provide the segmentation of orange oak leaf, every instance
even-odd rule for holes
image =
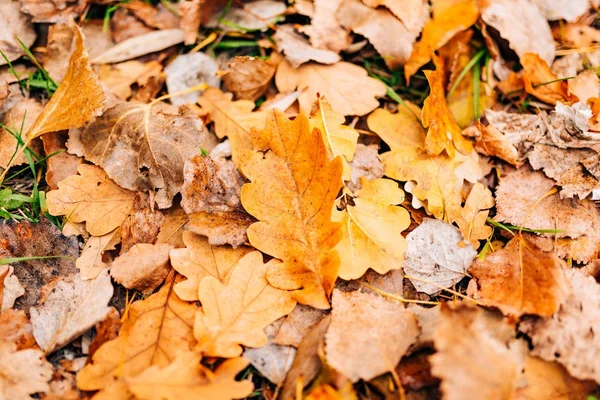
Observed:
[[[526,53],[521,57],[520,61],[523,67],[523,72],[522,76],[526,92],[539,99],[549,104],[556,105],[557,102],[566,103],[572,103],[577,101],[577,97],[569,92],[569,85],[567,80],[558,80],[558,78],[551,70],[547,63],[538,54],[532,53]]]

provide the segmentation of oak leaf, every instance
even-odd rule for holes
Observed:
[[[214,246],[210,245],[207,239],[195,234],[191,232],[185,231],[182,236],[185,248],[171,250],[170,255],[170,259],[174,269],[188,279],[176,284],[174,288],[176,294],[182,299],[188,301],[198,301],[198,292],[200,283],[206,276],[213,276],[223,283],[228,281],[230,271],[240,260],[245,255],[252,250],[247,247],[241,247],[236,249],[226,246]]]
[[[513,165],[518,166],[522,163],[517,150],[515,147],[501,131],[491,124],[487,126],[480,124],[478,126],[478,131],[479,135],[475,137],[475,141],[474,146],[475,150],[481,154],[497,157]]]
[[[558,80],[557,76],[552,72],[546,61],[541,58],[538,54],[532,53],[525,53],[520,60],[523,67],[523,79],[525,87],[525,91],[535,97],[549,104],[555,105],[559,102],[566,103],[572,103],[577,101],[577,97],[570,93],[568,81],[564,80]]]
[[[309,38],[311,45],[316,48],[330,50],[336,53],[346,49],[350,45],[351,41],[348,32],[341,26],[337,16],[337,11],[344,0],[316,0],[314,3],[314,11],[312,17],[311,24],[302,26],[298,29],[303,33],[310,37]]]
[[[127,379],[129,389],[138,399],[149,400],[183,400],[206,399],[219,399],[226,400],[247,398],[252,392],[254,387],[251,380],[236,381],[236,376],[246,368],[249,362],[242,357],[224,361],[216,370],[211,371],[200,364],[201,355],[193,352],[182,353],[168,366],[162,369],[158,366],[152,366],[136,377]]]
[[[95,236],[101,236],[109,233],[121,225],[125,219],[133,205],[134,193],[128,190],[123,189],[113,182],[100,167],[83,164],[78,167],[79,175],[69,177],[58,184],[59,189],[48,193],[47,198],[48,213],[56,216],[65,215],[70,222],[86,222],[86,228],[89,233]]]
[[[261,252],[252,252],[245,255],[232,270],[227,283],[223,284],[214,276],[205,277],[199,284],[199,299],[202,304],[202,310],[198,312],[194,325],[194,335],[198,342],[196,349],[206,355],[231,358],[242,354],[242,345],[249,347],[260,347],[268,343],[268,339],[264,329],[277,319],[290,313],[296,304],[289,292],[272,286],[267,281],[267,269],[282,267],[277,259],[264,264]]]
[[[100,236],[91,236],[86,242],[79,257],[76,261],[76,266],[80,269],[80,279],[87,280],[96,278],[104,269],[108,267],[109,263],[104,261],[102,256],[104,251],[108,250],[114,237],[118,234],[118,230],[117,229],[104,235]]]
[[[490,210],[495,204],[491,191],[478,182],[472,188],[467,198],[463,207],[457,216],[451,216],[451,221],[457,224],[462,235],[465,240],[470,242],[475,248],[479,248],[479,241],[488,239],[492,235],[493,231],[491,227],[487,225],[487,220]]]
[[[396,182],[384,179],[378,179],[371,181],[365,181],[361,190],[357,192],[357,197],[353,199],[354,205],[346,208],[345,212],[340,215],[343,226],[343,237],[336,248],[340,257],[339,277],[346,280],[357,279],[364,275],[370,267],[381,275],[391,270],[400,268],[407,248],[407,242],[400,233],[410,226],[410,217],[407,211],[398,205],[404,201],[404,192],[398,187]]]
[[[318,129],[321,133],[331,159],[341,155],[348,161],[352,160],[355,152],[359,135],[356,130],[348,126],[344,125],[345,121],[344,116],[334,110],[325,97],[318,97],[316,104],[317,108],[315,113],[310,117],[309,121],[311,130]]]
[[[48,384],[53,374],[53,368],[51,364],[43,358],[45,354],[41,351],[36,349],[29,349],[17,351],[17,344],[4,341],[0,341],[0,369],[2,373],[0,377],[0,398],[14,400],[27,400],[31,399],[31,394],[48,392],[50,388]]]
[[[339,157],[330,162],[321,133],[317,130],[310,130],[307,118],[301,114],[291,122],[282,112],[274,111],[269,116],[264,130],[253,130],[254,152],[248,151],[242,169],[251,182],[242,188],[242,203],[247,211],[260,221],[250,226],[247,237],[254,247],[284,261],[283,265],[272,266],[268,274],[269,282],[279,288],[295,291],[294,296],[299,302],[319,308],[329,308],[328,298],[337,277],[339,258],[331,251],[341,237],[340,224],[331,221],[333,204],[341,186],[342,163]]]
[[[169,253],[173,246],[163,243],[151,244],[143,243],[133,245],[127,252],[122,254],[113,261],[110,266],[110,274],[116,282],[129,289],[136,289],[147,295],[153,292],[166,278],[171,268],[169,262]]]
[[[285,24],[277,26],[277,32],[273,35],[273,39],[277,45],[278,49],[285,54],[285,58],[294,68],[298,68],[303,64],[312,60],[324,64],[333,64],[338,62],[342,59],[337,53],[329,50],[314,48],[309,43],[303,36],[296,32],[293,24]]]
[[[25,290],[21,284],[18,278],[14,273],[14,268],[10,265],[0,265],[0,312],[10,309],[14,306],[15,300],[25,294]]]

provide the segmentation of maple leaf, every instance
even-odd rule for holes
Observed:
[[[309,121],[311,130],[318,129],[323,136],[323,139],[327,147],[330,158],[334,158],[341,154],[348,161],[352,160],[355,152],[359,135],[357,131],[349,126],[343,125],[346,122],[344,116],[333,109],[325,97],[319,97],[316,102],[317,108],[316,112],[310,117]]]
[[[450,217],[451,221],[457,224],[464,239],[470,242],[475,248],[479,248],[479,241],[488,239],[493,234],[493,229],[487,225],[487,220],[490,210],[495,204],[491,191],[478,182],[472,188],[459,215]]]
[[[141,374],[133,378],[128,378],[127,382],[130,390],[137,398],[145,400],[168,400],[219,399],[226,400],[247,398],[252,392],[254,387],[251,379],[236,381],[236,376],[248,365],[248,361],[243,358],[237,358],[224,361],[215,371],[211,371],[200,364],[201,355],[193,352],[182,353],[168,366],[162,369],[157,366],[150,367]]]
[[[116,282],[129,289],[136,289],[147,295],[153,292],[165,279],[171,269],[169,262],[169,253],[173,246],[163,243],[152,244],[144,243],[140,243],[134,245],[128,250],[113,261],[111,265],[110,274]]]
[[[523,67],[523,72],[522,76],[524,83],[526,92],[539,99],[549,104],[556,105],[558,101],[569,104],[577,101],[577,98],[569,92],[569,85],[567,80],[559,80],[557,76],[551,71],[548,65],[538,54],[532,53],[526,53],[521,57],[520,61]]]
[[[113,288],[106,270],[93,280],[83,281],[80,277],[76,276],[73,282],[60,282],[56,285],[43,304],[30,310],[34,336],[38,344],[46,353],[50,353],[64,346],[103,319],[111,309],[107,305],[113,294]]]
[[[65,215],[72,223],[85,222],[87,231],[94,236],[101,236],[109,233],[121,225],[133,206],[134,193],[120,187],[107,177],[106,173],[101,168],[91,165],[83,164],[78,167],[79,175],[69,177],[58,184],[59,188],[47,194],[47,205],[49,214],[57,216]]]
[[[348,206],[345,211],[340,215],[343,226],[343,237],[336,248],[340,257],[339,277],[346,280],[356,279],[364,275],[370,267],[381,275],[390,270],[400,268],[407,248],[407,242],[401,234],[410,224],[410,216],[404,208],[395,205],[404,202],[404,193],[394,181],[383,179],[363,182],[363,188],[357,193],[357,197],[353,199],[354,206]]]
[[[13,400],[28,400],[32,398],[29,395],[36,393],[44,393],[50,390],[48,383],[52,377],[53,371],[52,365],[43,358],[44,355],[42,351],[35,349],[29,349],[17,351],[17,344],[4,341],[0,341],[0,368],[2,371],[0,378],[0,398]]]
[[[123,378],[134,377],[149,367],[154,365],[164,367],[171,363],[178,353],[190,350],[195,342],[192,332],[194,317],[198,307],[192,303],[184,302],[177,297],[173,290],[176,280],[173,273],[161,289],[156,293],[144,300],[134,302],[128,310],[126,317],[119,333],[119,337],[103,344],[94,354],[92,358],[92,363],[83,368],[77,376],[77,386],[83,390],[108,390],[113,389],[120,393],[126,390],[123,386]]]
[[[311,63],[303,65],[295,70],[288,61],[283,61],[279,66],[275,76],[275,82],[278,89],[282,92],[290,92],[296,90],[304,90],[298,99],[301,112],[308,114],[318,94],[324,95],[328,100],[334,110],[343,115],[364,115],[377,108],[379,104],[375,97],[383,97],[386,92],[385,84],[368,76],[367,71],[361,67],[344,61],[331,65],[322,65]]]
[[[206,277],[200,282],[199,291],[199,298],[202,305],[202,310],[198,312],[194,326],[194,335],[198,342],[196,349],[209,356],[230,357],[239,356],[242,352],[241,345],[252,347],[260,347],[268,343],[264,329],[274,321],[292,311],[296,303],[289,292],[271,286],[267,281],[267,269],[281,267],[276,259],[264,264],[261,252],[252,252],[245,255],[232,270],[228,281],[225,285],[213,276]]]
[[[301,114],[292,122],[282,112],[273,111],[269,116],[264,130],[252,131],[256,150],[252,152],[248,151],[242,169],[251,182],[242,188],[242,203],[247,211],[260,221],[250,226],[248,236],[250,243],[259,250],[283,260],[285,264],[272,267],[268,275],[269,282],[280,289],[295,290],[294,296],[299,302],[319,308],[329,308],[328,298],[337,277],[339,262],[337,255],[331,251],[341,237],[340,224],[331,221],[332,207],[341,186],[342,163],[339,157],[330,162],[321,133],[317,130],[310,131],[307,118]]]
[[[191,232],[185,231],[182,236],[186,248],[171,250],[170,255],[171,262],[175,270],[187,278],[187,280],[176,284],[174,289],[176,294],[182,299],[188,301],[198,301],[198,292],[200,283],[206,276],[212,276],[216,278],[221,282],[225,284],[229,278],[229,274],[232,269],[240,260],[245,255],[252,250],[248,247],[240,247],[236,249],[226,246],[214,246],[210,245],[207,239]]]

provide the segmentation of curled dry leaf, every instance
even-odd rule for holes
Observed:
[[[466,272],[471,265],[477,253],[471,244],[464,245],[462,237],[458,229],[447,223],[433,219],[424,219],[422,223],[407,235],[408,249],[405,254],[404,267],[405,274],[417,290],[432,295],[438,293],[444,288],[448,288],[457,283],[466,276]]]
[[[30,310],[34,336],[38,344],[46,353],[50,353],[64,346],[103,319],[111,309],[107,305],[113,294],[113,288],[106,270],[93,280],[84,281],[77,275],[72,282],[61,281],[56,285],[43,304]]]
[[[121,42],[93,59],[91,63],[100,64],[115,63],[130,60],[141,56],[147,54],[159,51],[180,43],[184,41],[184,31],[180,29],[167,29],[163,30],[153,31],[130,38]]]
[[[136,398],[146,400],[172,400],[219,399],[226,400],[247,398],[252,392],[254,387],[250,378],[242,381],[236,381],[236,376],[247,367],[248,361],[241,357],[224,361],[216,370],[212,371],[200,364],[201,355],[193,352],[186,352],[178,355],[173,363],[162,369],[158,366],[152,366],[136,377],[127,379],[129,388]]]
[[[286,316],[273,342],[282,345],[289,345],[298,348],[303,339],[316,324],[327,315],[326,311],[317,309],[307,306],[301,304],[297,304],[293,311]]]
[[[15,343],[0,341],[0,368],[2,371],[0,378],[0,397],[4,399],[24,400],[31,399],[30,395],[37,393],[44,393],[50,390],[48,383],[52,377],[53,371],[52,365],[44,359],[44,353],[36,349],[29,349],[17,351],[17,347]]]
[[[120,229],[121,242],[120,255],[127,251],[136,244],[140,244],[144,243],[151,244],[155,243],[160,232],[161,227],[165,220],[165,216],[161,211],[154,208],[149,195],[137,192],[134,202],[134,206],[130,213],[125,220]]]
[[[65,215],[72,223],[86,222],[86,228],[89,233],[95,236],[101,236],[109,233],[122,224],[133,205],[134,193],[120,187],[107,177],[105,172],[99,167],[83,164],[78,167],[79,175],[69,177],[58,184],[59,189],[48,193],[47,198],[48,213],[55,216]]]
[[[24,153],[14,157],[15,151],[18,147],[17,139],[10,132],[19,135],[20,139],[26,141],[25,135],[41,112],[43,108],[41,104],[34,99],[24,98],[13,105],[2,117],[2,122],[5,127],[0,128],[0,168],[7,168],[10,164],[16,166],[28,163]],[[39,151],[39,146],[34,142],[31,146],[34,151]]]
[[[495,204],[493,196],[490,190],[477,182],[472,188],[466,200],[464,207],[460,210],[460,214],[456,216],[451,216],[451,220],[457,224],[462,235],[465,240],[470,242],[475,248],[479,248],[479,241],[488,239],[492,235],[493,231],[491,227],[487,225],[487,220],[490,210]]]
[[[335,290],[332,297],[333,309],[331,316],[331,322],[325,338],[326,342],[325,350],[327,363],[355,383],[358,379],[370,380],[386,372],[393,370],[408,349],[416,340],[419,333],[419,329],[415,315],[405,309],[404,305],[377,295],[358,291],[352,292],[343,292]]]
[[[343,115],[364,115],[377,108],[379,104],[375,97],[383,97],[386,92],[385,84],[368,76],[367,71],[361,67],[347,62],[338,62],[332,65],[320,65],[313,63],[305,64],[295,70],[289,62],[283,61],[279,66],[275,76],[275,82],[280,92],[289,92],[299,89],[304,91],[298,99],[301,112],[309,113],[318,94],[324,95],[328,100],[334,110]]]
[[[519,155],[517,150],[515,147],[501,131],[491,124],[487,126],[480,124],[478,126],[478,131],[479,135],[475,137],[474,148],[478,153],[490,156],[495,156],[513,165],[518,166],[521,164]]]
[[[242,99],[255,101],[265,93],[269,86],[270,82],[274,75],[277,67],[271,60],[263,60],[255,57],[241,56],[236,56],[233,61],[229,63],[225,75],[223,75],[223,80],[228,91],[232,92],[237,99]]]
[[[162,72],[162,65],[156,61],[151,61],[146,63],[142,63],[134,60],[112,65],[101,65],[98,71],[98,76],[101,82],[106,85],[115,96],[122,100],[127,100],[133,95],[131,86],[136,84],[140,87],[144,86],[150,79],[157,79],[162,81],[160,76]]]
[[[10,309],[14,306],[15,300],[25,294],[25,290],[19,281],[18,277],[14,273],[14,268],[10,265],[2,265],[0,268],[0,312]]]
[[[406,27],[416,38],[420,33],[429,16],[428,5],[426,1],[420,0],[363,0],[363,3],[373,8],[377,8],[379,6],[385,6],[398,18],[399,18]]]
[[[153,292],[165,279],[171,269],[169,262],[169,253],[173,246],[164,243],[154,244],[141,243],[134,245],[126,252],[115,259],[110,266],[110,274],[116,282],[129,289],[136,289],[147,295]]]
[[[312,60],[324,64],[334,64],[340,61],[341,57],[336,53],[332,51],[312,47],[304,37],[296,32],[292,23],[278,26],[276,33],[272,36],[279,50],[285,54],[287,60],[294,68],[298,68],[303,64]]]
[[[316,48],[330,50],[336,53],[346,49],[351,43],[350,37],[348,33],[340,24],[337,14],[337,10],[343,2],[343,0],[316,0],[314,3],[314,11],[310,25],[304,25],[298,29],[309,37],[311,45]]]
[[[206,277],[200,282],[199,297],[203,307],[198,313],[194,325],[194,335],[198,342],[196,349],[206,355],[221,357],[235,357],[241,355],[242,351],[241,345],[249,347],[261,347],[269,342],[264,329],[277,319],[290,313],[296,304],[291,295],[288,291],[275,288],[267,282],[267,269],[281,267],[279,261],[273,260],[268,263],[263,263],[261,252],[251,252],[242,257],[232,271],[228,281],[225,285],[213,276]]]
[[[21,13],[20,7],[20,3],[11,1],[5,1],[0,4],[0,26],[5,27],[0,32],[0,50],[5,55],[9,62],[17,59],[26,53],[17,40],[17,38],[28,48],[33,44],[37,36],[35,31],[25,15]],[[0,66],[7,64],[7,62],[2,56],[0,59]]]
[[[264,130],[253,130],[254,151],[246,153],[242,171],[251,180],[242,188],[242,202],[246,210],[260,221],[250,226],[248,236],[251,244],[258,249],[284,261],[283,265],[274,265],[268,272],[269,282],[278,288],[294,290],[294,296],[299,302],[318,308],[329,308],[328,298],[338,274],[339,258],[331,251],[341,237],[340,224],[331,221],[333,204],[341,186],[342,163],[340,157],[330,162],[321,133],[317,130],[310,130],[307,118],[301,114],[292,122],[281,111],[273,111],[269,116]],[[287,210],[284,214],[272,210]],[[291,210],[289,204],[297,204]]]
[[[7,309],[0,312],[0,337],[2,341],[12,343],[16,345],[17,350],[21,350],[30,348],[37,346],[32,333],[32,326],[24,310]]]
[[[209,56],[201,52],[191,53],[178,55],[174,60],[165,67],[166,81],[168,92],[172,94],[186,90],[204,83],[211,87],[219,88],[220,84],[220,80],[217,76],[219,67],[216,61]],[[171,103],[177,106],[195,103],[202,91],[195,91],[183,94],[170,98]]]
[[[559,101],[563,103],[572,103],[578,99],[569,92],[569,83],[565,80],[559,80],[551,70],[547,63],[538,55],[534,53],[525,53],[520,60],[523,67],[523,79],[526,92],[543,101],[549,104],[556,105]]]

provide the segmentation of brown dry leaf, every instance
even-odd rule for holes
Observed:
[[[116,282],[129,289],[135,289],[140,291],[146,295],[151,294],[164,280],[167,276],[171,268],[169,261],[169,253],[173,247],[167,244],[153,244],[142,243],[133,245],[127,252],[122,254],[114,260],[110,266],[110,274]]]
[[[326,311],[317,309],[307,306],[301,304],[297,304],[293,311],[286,316],[273,342],[282,345],[289,345],[294,347],[298,347],[303,339],[316,324],[327,315]]]
[[[267,281],[267,269],[283,267],[279,261],[273,260],[264,264],[261,252],[252,252],[245,255],[232,270],[226,285],[214,276],[205,277],[199,284],[199,298],[203,308],[198,312],[194,325],[194,335],[198,342],[196,349],[206,355],[229,358],[241,355],[243,345],[247,347],[260,347],[268,343],[264,329],[277,319],[290,313],[296,304],[289,292],[271,286]]]
[[[79,175],[70,177],[58,183],[59,189],[48,193],[47,198],[47,204],[49,213],[56,216],[65,215],[69,221],[76,223],[85,221],[87,231],[94,236],[102,236],[112,231],[122,224],[133,205],[134,193],[120,187],[107,177],[105,172],[101,168],[83,163],[78,168]]]
[[[118,311],[112,306],[111,309],[104,319],[97,324],[95,328],[96,330],[96,335],[89,345],[88,354],[88,358],[91,359],[96,351],[106,342],[117,338],[120,329],[122,325],[121,318]]]
[[[361,181],[379,179],[384,176],[385,168],[379,154],[379,146],[374,144],[370,145],[365,145],[361,143],[358,143],[353,157],[351,162],[349,162],[350,172],[350,180],[346,182],[346,187],[354,193],[361,189],[362,186]]]
[[[129,11],[148,26],[160,30],[170,29],[178,27],[179,23],[179,19],[177,13],[169,9],[162,3],[160,3],[154,6],[141,0],[131,0],[122,6]]]
[[[77,275],[72,282],[60,281],[53,289],[41,306],[35,307],[30,310],[34,336],[39,346],[48,354],[64,346],[103,319],[111,309],[107,305],[113,294],[113,288],[107,272],[103,272],[93,280],[84,281]]]
[[[165,216],[161,211],[154,208],[149,195],[138,192],[136,195],[133,208],[120,229],[121,243],[120,255],[127,251],[136,244],[146,243],[151,244],[156,242],[162,226],[165,220]]]
[[[221,81],[217,74],[219,70],[219,65],[216,61],[206,54],[199,52],[194,53],[180,54],[171,62],[165,68],[166,82],[169,94],[180,93],[179,95],[170,98],[171,103],[177,106],[187,104],[195,104],[202,91],[194,91],[189,93],[189,89],[204,84],[219,89]],[[183,91],[188,91],[187,93],[181,93]]]
[[[112,41],[119,43],[133,37],[142,35],[154,31],[147,26],[126,9],[123,7],[119,7],[110,19],[110,27],[111,25],[110,33]],[[92,59],[94,59],[114,46],[114,44],[100,52],[97,52]]]
[[[225,284],[228,280],[230,271],[240,260],[245,255],[252,250],[248,247],[242,247],[235,249],[228,246],[211,246],[206,239],[191,232],[183,232],[183,240],[186,248],[170,250],[170,259],[174,269],[188,279],[175,285],[174,289],[177,295],[182,299],[188,301],[198,301],[198,292],[200,283],[205,277],[210,276],[217,278],[220,282]]]
[[[454,119],[446,101],[445,88],[445,73],[444,60],[434,55],[433,60],[436,67],[435,71],[428,70],[424,71],[431,89],[430,94],[424,102],[421,117],[423,126],[428,129],[425,141],[425,147],[428,154],[437,155],[445,150],[450,157],[454,157],[455,149],[464,154],[469,154],[473,148],[469,140],[462,135],[462,130]]]
[[[567,3],[560,0],[531,0],[532,3],[541,9],[546,18],[551,21],[555,21],[564,19],[568,22],[573,22],[587,12],[590,7],[590,0],[572,0]]]
[[[405,76],[407,81],[424,65],[430,61],[432,52],[438,49],[448,42],[454,35],[467,29],[476,22],[479,16],[479,3],[475,0],[436,0],[432,2],[433,18],[425,23],[420,40],[415,45],[409,60],[405,66]]]
[[[59,0],[55,1],[49,0],[21,0],[21,11],[32,16],[33,17],[31,21],[37,23],[51,23],[64,22],[70,18],[76,18],[83,10],[75,4],[76,0]]]
[[[14,268],[10,265],[2,265],[0,268],[0,312],[10,309],[14,306],[15,300],[25,294],[25,290],[19,281],[18,277],[14,273]]]
[[[380,6],[386,6],[396,17],[400,19],[410,32],[417,37],[420,33],[429,16],[428,5],[426,1],[420,0],[363,0],[363,3],[373,8]]]
[[[179,26],[184,32],[184,44],[189,45],[193,44],[197,41],[198,33],[203,15],[201,7],[203,3],[205,4],[208,2],[201,0],[184,0],[179,5],[178,10],[181,16]],[[213,3],[219,3],[218,1]]]
[[[164,30],[152,31],[137,36],[131,37],[123,41],[97,56],[92,61],[93,64],[99,64],[116,63],[133,59],[150,53],[157,52],[178,44],[184,41],[184,31],[180,29],[166,29]]]
[[[56,190],[59,182],[73,175],[77,174],[77,169],[83,160],[77,156],[66,152],[66,144],[68,137],[67,132],[50,132],[41,137],[44,151],[47,156],[53,155],[46,160],[47,167],[46,180],[51,189]]]
[[[361,67],[347,62],[341,62],[331,65],[320,65],[313,63],[305,64],[295,70],[289,62],[283,61],[279,66],[275,76],[275,82],[278,89],[282,92],[291,92],[297,89],[304,90],[298,99],[301,112],[308,114],[319,94],[324,95],[331,105],[333,110],[343,115],[365,115],[380,106],[376,98],[385,96],[386,90],[384,83],[367,76],[367,71]]]
[[[344,125],[345,121],[344,116],[334,110],[325,97],[319,97],[315,104],[317,108],[309,120],[311,130],[316,128],[321,132],[324,141],[327,147],[330,158],[334,158],[341,154],[348,161],[352,160],[355,152],[359,135],[356,130],[348,126]]]
[[[37,346],[32,333],[32,326],[24,310],[7,309],[2,311],[0,314],[0,338],[4,341],[15,344],[17,346],[17,350],[21,350],[30,348]]]
[[[585,103],[591,98],[598,98],[600,95],[600,81],[598,77],[594,72],[594,70],[586,70],[579,74],[573,79],[568,80],[568,90],[582,102]]]
[[[294,290],[294,296],[299,302],[318,308],[329,308],[328,299],[338,274],[339,258],[331,251],[341,237],[340,224],[331,221],[333,204],[341,186],[342,163],[340,157],[330,162],[321,133],[317,130],[310,130],[308,119],[301,114],[292,122],[281,111],[273,111],[269,116],[264,130],[253,130],[255,150],[246,154],[242,170],[251,182],[242,188],[242,202],[246,210],[260,221],[248,228],[248,238],[254,247],[284,261],[282,265],[273,266],[268,273],[269,282],[278,288]]]
[[[128,310],[118,338],[105,343],[93,354],[92,363],[83,368],[77,376],[77,385],[81,390],[114,390],[122,396],[126,390],[123,386],[123,379],[136,376],[149,367],[155,365],[162,367],[169,365],[178,353],[190,350],[195,342],[192,333],[192,327],[195,313],[198,308],[195,304],[181,301],[174,292],[175,276],[171,275],[160,291],[144,300],[134,302]],[[98,396],[108,395],[103,391]]]
[[[507,314],[518,316],[525,314],[533,314],[543,316],[549,316],[558,311],[560,305],[567,295],[568,291],[564,275],[565,263],[553,253],[545,253],[520,235],[507,242],[506,247],[488,254],[482,259],[477,260],[469,270],[478,284],[477,296],[485,304],[497,307]]]
[[[358,279],[370,268],[380,274],[384,274],[393,269],[401,268],[407,243],[401,233],[410,226],[410,217],[407,211],[398,205],[404,201],[404,193],[394,181],[386,179],[378,179],[370,181],[364,181],[361,189],[353,200],[354,206],[347,206],[345,212],[339,214],[343,226],[342,230],[343,236],[336,248],[340,258],[339,277],[345,280]]]
[[[228,212],[197,212],[189,215],[189,219],[184,228],[196,234],[206,236],[210,245],[218,246],[228,244],[236,248],[248,242],[247,230],[252,224],[256,222],[256,219],[244,211],[230,211]]]
[[[209,135],[204,129],[202,123],[192,111],[186,107],[176,108],[161,102],[148,104],[126,103],[119,104],[109,109],[100,117],[84,128],[81,134],[86,159],[103,167],[109,177],[123,188],[142,191],[154,190],[159,208],[167,208],[171,206],[173,197],[179,192],[183,183],[183,172],[185,160],[198,153],[201,145],[208,150],[212,149],[211,143],[206,143]]]
[[[42,105],[34,99],[23,98],[12,106],[2,117],[1,121],[10,131],[20,136],[24,142],[26,139],[25,135],[43,109]],[[16,166],[26,164],[27,160],[24,154],[20,154],[11,161],[13,155],[17,149],[17,139],[9,132],[5,128],[0,128],[0,167],[5,168],[10,164]],[[36,152],[41,148],[34,142],[31,146]]]
[[[337,10],[343,2],[343,0],[316,0],[314,3],[314,11],[310,25],[305,25],[299,28],[301,32],[306,34],[309,38],[311,45],[316,48],[330,50],[336,53],[346,49],[350,45],[351,41],[348,32],[340,26],[337,14]]]
[[[26,400],[31,399],[30,395],[37,393],[44,393],[50,390],[48,383],[52,377],[53,371],[52,365],[44,359],[44,353],[39,350],[30,349],[18,351],[16,344],[10,342],[0,341],[0,369],[3,373],[0,377],[0,398],[9,400]]]
[[[0,50],[5,55],[9,62],[17,59],[26,53],[16,39],[17,38],[28,48],[33,44],[37,36],[33,27],[26,15],[21,13],[19,2],[9,1],[3,1],[0,5],[0,24],[3,28],[0,32]],[[7,62],[2,56],[0,59],[0,66],[7,64]]]
[[[526,347],[525,342],[515,339],[514,328],[501,318],[480,308],[468,307],[464,304],[453,310],[446,306],[442,308],[440,320],[435,333],[434,343],[437,353],[430,357],[433,374],[442,379],[441,388],[444,399],[455,400],[469,398],[477,392],[477,398],[488,399],[513,399],[515,390],[523,385],[522,378],[522,369],[525,363]]]
[[[146,63],[142,63],[136,60],[119,63],[120,64],[102,65],[98,71],[98,77],[102,83],[106,85],[115,96],[122,100],[128,100],[132,95],[132,85],[136,84],[140,87],[144,86],[150,79],[159,79],[162,71],[162,65],[157,61],[151,61]]]
[[[514,145],[509,141],[505,134],[498,130],[495,126],[491,125],[486,126],[482,124],[477,125],[479,135],[475,137],[474,147],[477,152],[485,155],[497,157],[513,165],[518,166],[521,164],[518,152]]]
[[[189,217],[182,208],[175,206],[165,212],[165,218],[156,239],[156,243],[167,243],[172,245],[176,248],[183,248],[185,245],[182,238],[184,225],[189,221]]]
[[[535,97],[549,104],[555,105],[558,101],[569,104],[577,101],[577,98],[569,92],[569,86],[568,81],[562,80],[558,81],[557,77],[550,69],[547,63],[538,55],[534,53],[526,53],[521,56],[520,61],[523,67],[523,79],[525,87],[525,91]]]
[[[561,24],[554,27],[552,31],[555,37],[563,44],[573,48],[581,48],[595,45],[600,42],[600,30],[582,23],[570,23],[566,24]]]
[[[49,26],[47,42],[43,63],[44,68],[55,82],[60,83],[64,78],[69,63],[69,59],[73,49],[74,31],[68,23],[57,23]],[[89,52],[89,48],[86,44],[86,48]]]
[[[275,25],[277,17],[282,16],[286,10],[286,3],[276,0],[260,0],[235,4],[239,7],[229,7],[224,16],[219,13],[212,13],[209,23],[203,23],[203,27],[218,28],[224,31],[231,31],[243,33],[249,31],[265,31]],[[208,4],[214,3],[220,4],[223,9],[227,3],[225,0],[204,0]]]
[[[410,58],[413,48],[413,44],[418,35],[408,30],[403,23],[399,20],[389,11],[383,8],[373,9],[365,5],[359,0],[344,0],[338,11],[338,17],[341,25],[350,30],[367,38],[384,60],[387,66],[392,69],[397,69],[406,63]],[[391,36],[395,40],[390,40]]]
[[[528,318],[520,323],[519,330],[526,334],[531,338],[533,346],[532,354],[548,361],[557,361],[566,367],[571,376],[578,379],[590,379],[600,382],[600,338],[595,334],[600,328],[600,317],[598,313],[600,306],[600,287],[593,277],[585,276],[579,269],[570,269],[565,272],[567,280],[571,287],[570,294],[561,305],[558,312],[548,318]]]
[[[287,60],[294,68],[298,68],[303,64],[312,60],[324,64],[334,64],[340,61],[341,57],[335,52],[328,50],[320,49],[312,47],[304,37],[296,32],[293,24],[285,24],[277,26],[277,32],[273,35],[273,39],[277,45],[278,50],[285,54]]]
[[[241,56],[236,56],[233,61],[229,63],[225,74],[222,78],[228,91],[232,92],[237,99],[242,99],[255,101],[265,93],[269,86],[270,82],[274,75],[277,67],[271,60],[263,60],[255,57]]]
[[[419,329],[415,315],[405,309],[403,304],[374,294],[357,291],[346,293],[335,289],[332,299],[332,307],[331,322],[325,338],[326,342],[325,350],[327,363],[355,383],[360,379],[369,380],[388,371],[392,371],[409,348],[416,340],[419,333]]]
[[[487,225],[487,220],[490,210],[495,204],[491,191],[480,183],[476,183],[472,188],[459,215],[452,218],[452,222],[457,224],[462,235],[465,240],[471,242],[475,248],[479,248],[479,240],[485,240],[491,237],[494,229]]]

